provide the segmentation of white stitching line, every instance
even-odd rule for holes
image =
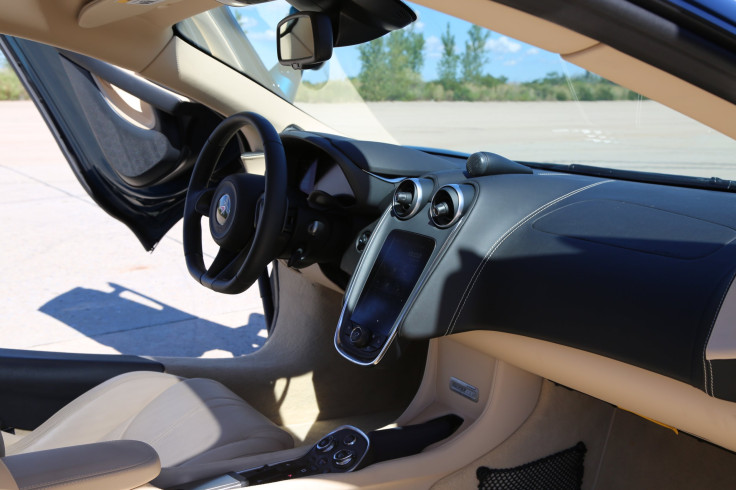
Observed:
[[[454,330],[455,325],[477,280],[493,254],[504,241],[519,228],[534,217],[548,208],[561,201],[576,194],[591,188],[605,183],[612,182],[611,180],[602,181],[577,189],[555,199],[542,206],[522,219],[512,227],[494,243],[485,255],[483,259],[476,269],[469,283],[464,292],[460,303],[457,308],[445,333],[447,335]]]
[[[715,396],[714,391],[714,379],[711,361],[706,359],[707,346],[713,331],[715,323],[718,317],[727,294],[736,279],[736,272],[732,277],[722,296],[715,314],[711,323],[710,329],[703,348],[703,359],[704,381],[704,389],[706,393],[712,396]],[[708,385],[710,385],[710,394],[708,391]],[[708,379],[710,376],[710,383]]]

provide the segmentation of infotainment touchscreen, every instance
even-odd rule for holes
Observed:
[[[435,246],[435,240],[425,236],[400,230],[394,230],[388,235],[366,282],[357,304],[351,316],[351,323],[367,327],[374,335],[387,336],[428,261]]]

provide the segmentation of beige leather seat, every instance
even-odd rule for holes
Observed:
[[[34,431],[14,443],[5,442],[7,456],[105,441],[128,440],[141,441],[151,446],[160,458],[161,474],[152,482],[159,486],[168,486],[186,481],[187,468],[196,465],[206,465],[251,455],[291,448],[294,442],[289,434],[279,428],[224,386],[212,380],[202,379],[184,379],[163,373],[135,372],[115,377],[89,391],[67,405]]]
[[[123,440],[96,443],[41,451],[0,458],[0,490],[129,490],[148,483],[159,474],[160,464],[156,452],[148,445],[140,441]]]

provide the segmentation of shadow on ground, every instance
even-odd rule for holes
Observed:
[[[246,324],[233,328],[200,318],[117,284],[109,283],[113,291],[107,292],[78,287],[58,296],[41,307],[40,311],[64,323],[97,342],[110,347],[123,354],[198,357],[206,353],[222,356],[228,353],[237,356],[252,353],[262,346],[266,339],[257,335],[266,326],[263,314],[251,313]]]

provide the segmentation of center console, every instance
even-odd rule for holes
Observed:
[[[439,417],[424,423],[398,428],[374,431],[367,435],[358,428],[351,426],[342,426],[326,435],[300,457],[286,461],[277,462],[237,472],[231,472],[214,478],[177,487],[169,490],[227,490],[271,483],[322,474],[349,473],[379,462],[410,456],[420,452],[430,445],[449,437],[459,428],[463,421],[461,417],[451,414]]]
[[[388,235],[371,270],[354,309],[339,331],[339,344],[343,351],[359,361],[370,363],[380,355],[382,349],[390,340],[395,333],[394,329],[403,307],[405,306],[435,247],[435,240],[427,236],[401,230],[392,230]]]
[[[434,265],[438,262],[461,225],[463,216],[470,209],[476,189],[470,184],[440,186],[436,192],[432,192],[436,184],[432,179],[412,179],[405,180],[397,186],[392,205],[384,214],[372,234],[348,286],[334,341],[336,348],[341,355],[354,363],[366,366],[376,364],[383,358],[401,328],[404,317],[428,280]]]
[[[240,488],[326,473],[343,473],[354,471],[363,463],[370,448],[370,440],[364,432],[354,426],[343,426],[331,432],[314,445],[306,454],[296,459],[264,465],[259,467],[239,472],[232,472],[213,479],[180,487],[181,490],[226,490]]]

